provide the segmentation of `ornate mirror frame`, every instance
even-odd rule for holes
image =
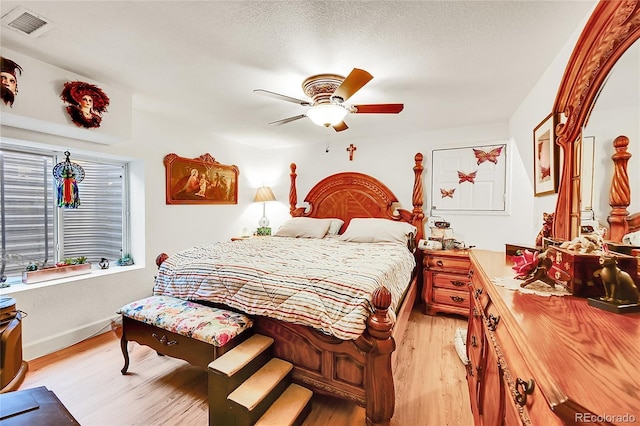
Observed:
[[[580,133],[587,121],[593,105],[609,73],[619,58],[640,36],[640,0],[600,0],[579,37],[564,74],[554,103],[553,112],[563,115],[556,129],[556,142],[562,149],[564,156],[563,166],[561,170],[553,233],[555,239],[568,240],[579,235],[580,219]]]

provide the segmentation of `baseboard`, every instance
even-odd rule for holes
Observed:
[[[121,319],[119,315],[115,315],[110,317],[88,324],[39,340],[27,345],[23,345],[23,359],[29,361],[65,348],[89,338],[105,332],[113,330],[115,325],[120,324]]]

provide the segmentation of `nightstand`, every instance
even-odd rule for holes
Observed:
[[[458,314],[467,317],[469,313],[469,285],[470,281],[468,276],[470,263],[468,250],[423,250],[424,254],[423,265],[423,273],[424,283],[422,297],[425,304],[425,314],[434,315],[440,312]]]

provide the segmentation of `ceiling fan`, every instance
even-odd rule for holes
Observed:
[[[281,125],[307,117],[319,126],[332,127],[337,131],[342,131],[349,128],[343,120],[347,114],[377,114],[384,113],[389,114],[398,113],[403,110],[404,104],[376,104],[354,105],[347,106],[343,103],[352,96],[374,77],[363,69],[354,68],[346,78],[335,74],[320,74],[309,77],[302,83],[303,92],[312,99],[310,101],[299,99],[262,89],[254,89],[255,93],[261,94],[301,105],[311,107],[305,113],[269,123],[273,125]]]

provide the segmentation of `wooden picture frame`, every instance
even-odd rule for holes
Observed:
[[[166,204],[237,204],[238,196],[238,182],[239,168],[234,165],[224,165],[215,160],[210,154],[206,153],[195,159],[184,158],[172,153],[164,157],[164,163],[166,171]]]
[[[534,185],[534,196],[539,196],[556,193],[558,186],[558,157],[559,153],[558,146],[555,142],[555,128],[557,124],[557,116],[552,113],[547,116],[533,131],[533,145],[534,171],[533,175]]]

